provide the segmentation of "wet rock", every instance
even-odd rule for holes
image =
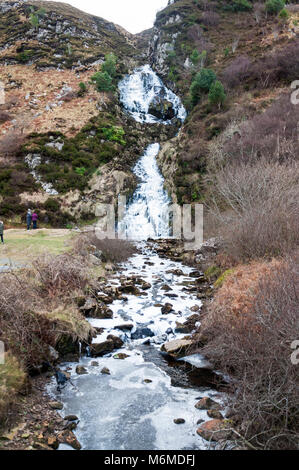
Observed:
[[[197,425],[199,425],[205,422],[203,419],[199,419],[197,422]]]
[[[91,364],[92,367],[98,367],[99,365],[100,364],[96,361],[92,361]]]
[[[177,424],[184,424],[185,423],[185,419],[181,418],[176,418],[178,419],[174,419],[174,423]]]
[[[110,370],[106,367],[104,367],[101,371],[102,374],[107,375],[111,375],[111,374]]]
[[[207,411],[207,414],[210,418],[215,419],[221,420],[224,419],[223,415],[219,412],[221,411],[211,409]]]
[[[173,334],[173,332],[172,328],[168,328],[166,331],[166,334],[170,335],[168,334]]]
[[[170,313],[174,311],[173,309],[173,305],[169,303],[167,303],[162,307],[161,311],[163,315],[169,314]]]
[[[124,325],[119,325],[114,328],[121,330],[122,331],[131,331],[134,327],[134,325],[132,324],[122,324]]]
[[[198,434],[204,439],[210,441],[214,441],[227,440],[231,437],[232,433],[230,424],[222,420],[214,419],[201,424],[197,430],[197,434]]]
[[[172,291],[172,290],[168,285],[164,285],[161,287],[161,291],[162,290],[166,292]]]
[[[215,410],[219,411],[222,407],[221,405],[210,398],[208,397],[203,397],[197,404],[196,402],[195,408],[199,409],[200,410]]]
[[[56,436],[55,435],[53,436],[48,437],[47,441],[47,445],[52,448],[52,449],[57,450],[59,446],[59,442]]]
[[[194,306],[189,309],[193,312],[198,312],[200,309],[201,308],[197,305]]]
[[[74,431],[77,427],[77,423],[75,422],[71,422],[67,423],[64,429],[71,431]]]
[[[74,449],[76,450],[80,450],[81,449],[81,445],[75,436],[72,431],[66,430],[60,433],[59,433],[57,437],[59,442],[70,446]]]
[[[137,328],[135,332],[131,334],[131,339],[133,340],[137,340],[149,337],[151,337],[155,336],[154,332],[150,329],[146,327],[142,328]]]
[[[119,354],[115,354],[113,357],[114,359],[123,360],[129,357],[130,357],[130,356],[124,353],[117,353]]]
[[[109,340],[113,341],[114,347],[114,349],[118,349],[122,347],[124,343],[121,338],[120,338],[117,336],[111,334],[107,336],[107,340]]]
[[[142,290],[149,290],[152,286],[150,283],[144,282],[141,286]]]
[[[199,315],[195,314],[187,318],[186,322],[182,323],[178,322],[176,322],[176,332],[181,333],[191,333],[195,328],[195,324],[199,321],[200,317]]]
[[[145,379],[142,381],[146,384],[147,384],[154,382],[150,379]]]
[[[122,293],[134,295],[138,296],[142,294],[141,293],[139,289],[132,283],[126,283],[128,284],[124,284],[119,287],[119,291]]]
[[[80,375],[88,374],[88,372],[84,366],[78,365],[76,367],[76,372],[79,376]]]
[[[63,409],[63,405],[62,403],[57,401],[52,401],[54,402],[49,402],[49,405],[51,409],[56,410],[61,410]]]
[[[158,96],[155,96],[155,97],[150,104],[148,112],[152,115],[159,119],[165,120],[164,121],[173,119],[175,116],[175,111],[171,102]]]
[[[75,415],[68,415],[64,417],[64,420],[69,421],[78,421],[79,418]]]
[[[115,349],[114,344],[112,340],[106,340],[106,341],[99,343],[94,343],[92,344],[91,355],[94,357],[99,357],[111,352]]]
[[[177,356],[181,355],[186,353],[187,349],[191,347],[192,343],[192,341],[191,340],[181,339],[177,339],[163,344],[161,350],[165,352],[170,355]]]

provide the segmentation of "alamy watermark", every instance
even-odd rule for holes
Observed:
[[[0,343],[0,365],[3,365],[5,362],[5,347],[3,342],[1,340]]]
[[[0,105],[6,104],[5,103],[5,88],[4,84],[0,79]]]
[[[299,104],[299,80],[296,80],[291,83],[291,89],[294,90],[291,94],[291,102],[294,106],[295,105]]]
[[[291,354],[291,361],[293,365],[298,365],[299,363],[299,340],[294,340],[291,344],[291,349],[295,351]]]
[[[191,250],[199,249],[203,243],[203,204],[185,204],[181,206],[177,204],[172,204],[162,210],[162,214],[163,224],[167,232],[169,231],[169,235],[164,236],[157,232],[156,235],[157,238],[168,238],[184,241],[184,249]],[[96,216],[99,221],[95,229],[96,235],[99,239],[117,239],[136,241],[139,239],[134,237],[134,231],[130,225],[131,221],[127,219],[127,203],[126,196],[119,196],[117,208],[112,204],[98,204],[96,208]]]

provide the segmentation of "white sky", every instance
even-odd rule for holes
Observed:
[[[157,11],[167,6],[168,0],[56,0],[64,3],[68,3],[88,13],[93,14],[120,25],[130,32],[134,34],[150,28],[152,27],[154,22]]]

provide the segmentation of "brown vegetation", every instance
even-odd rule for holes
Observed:
[[[121,263],[126,261],[136,252],[136,248],[134,244],[130,242],[125,240],[115,239],[104,239],[98,238],[95,232],[90,232],[81,235],[75,239],[75,251],[85,257],[89,253],[96,252],[100,252],[102,260],[106,262],[117,263]]]
[[[298,436],[298,372],[291,360],[291,343],[299,337],[298,318],[299,279],[298,275],[299,257],[298,251],[285,261],[257,262],[237,268],[227,276],[223,285],[218,291],[202,324],[201,335],[208,342],[201,351],[221,369],[234,377],[230,387],[234,390],[234,398],[231,406],[233,419],[240,425],[241,435],[256,448],[273,449],[289,449],[296,448]]]

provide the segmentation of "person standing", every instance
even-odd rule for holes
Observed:
[[[26,217],[27,226],[27,230],[30,230],[31,226],[32,218],[31,210],[29,209],[28,209]]]
[[[0,235],[2,244],[4,244],[4,239],[3,237],[4,233],[4,224],[2,220],[0,220]]]
[[[32,215],[33,229],[37,229],[37,224],[38,216],[35,211],[34,211]]]

